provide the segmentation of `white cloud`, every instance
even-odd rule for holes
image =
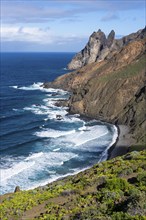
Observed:
[[[5,25],[7,26],[1,26],[1,40],[4,41],[17,41],[30,42],[34,42],[42,44],[48,44],[53,42],[53,35],[49,28],[43,29],[36,27],[25,27],[15,26],[11,26]]]
[[[78,36],[69,34],[67,35],[57,35],[52,31],[48,28],[31,27],[25,26],[24,27],[18,26],[6,25],[2,25],[1,28],[1,41],[4,42],[29,42],[46,45],[55,43],[58,44],[67,44],[67,42],[76,41],[76,40],[80,41],[86,36]]]
[[[19,40],[28,41],[36,42],[44,44],[45,43],[52,43],[52,33],[47,29],[42,29],[35,27],[29,28],[31,27],[24,27],[20,30],[19,28],[18,36]]]

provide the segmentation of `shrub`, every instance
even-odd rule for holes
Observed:
[[[127,180],[120,178],[114,178],[110,179],[107,179],[106,182],[105,187],[110,190],[113,191],[120,190],[125,191],[130,189],[131,187],[129,183],[128,184]]]

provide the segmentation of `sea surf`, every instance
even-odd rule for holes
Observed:
[[[99,161],[107,159],[107,149],[116,141],[118,133],[116,126],[96,120],[91,120],[83,118],[76,114],[72,115],[68,113],[67,107],[59,107],[55,104],[61,99],[67,100],[70,95],[67,91],[50,88],[45,90],[42,86],[43,82],[48,79],[53,80],[58,76],[67,72],[66,67],[69,60],[74,54],[64,53],[58,53],[55,55],[50,53],[40,54],[3,54],[2,77],[1,115],[1,128],[0,132],[1,142],[1,166],[0,170],[1,176],[1,180],[0,184],[1,194],[14,191],[15,187],[19,185],[21,189],[25,190],[44,185],[57,179],[68,175],[72,175],[90,167]],[[62,117],[58,120],[57,115]],[[60,62],[56,62],[57,57]],[[52,60],[54,61],[52,66]]]

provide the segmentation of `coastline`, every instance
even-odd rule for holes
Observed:
[[[129,152],[129,147],[134,143],[134,139],[133,139],[131,134],[129,132],[130,128],[128,126],[121,124],[122,125],[113,124],[117,129],[118,134],[117,137],[116,141],[107,149],[107,159],[105,160],[109,160],[114,158],[118,156],[122,156]],[[88,119],[93,119],[97,120],[96,118],[92,118],[88,116],[80,115],[82,117]],[[107,122],[102,119],[99,120],[102,121],[106,123],[110,123],[108,122]],[[62,106],[62,102],[61,102],[56,103]],[[70,111],[68,111],[68,114],[70,114]],[[102,161],[103,160],[99,161],[102,162]],[[112,124],[111,122],[110,124]]]
[[[115,125],[117,129],[118,133],[117,138],[115,142],[107,151],[107,157],[106,161],[118,157],[116,156],[121,156],[126,154],[129,150],[129,146],[133,143],[132,140],[131,135],[127,132],[129,132],[129,130],[128,126],[122,125]],[[64,176],[57,178],[52,181],[48,181],[44,184],[34,187],[27,189],[28,190],[26,191],[35,189],[39,188],[42,188],[52,183],[63,179],[69,176],[75,176],[79,173],[89,169],[90,168],[94,166],[91,166],[78,171],[77,172],[72,174],[68,174]],[[1,195],[0,196],[1,196],[9,194],[10,193],[5,193]],[[102,162],[101,160],[100,163]],[[12,193],[15,191],[11,192]]]
[[[118,132],[118,136],[115,143],[109,148],[108,152],[108,156],[107,160],[109,160],[118,156],[121,156],[125,154],[129,151],[129,147],[133,142],[133,138],[132,138],[130,133],[129,132],[129,127],[125,125],[116,125]]]

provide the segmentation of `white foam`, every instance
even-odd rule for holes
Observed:
[[[57,148],[53,150],[55,152],[60,150],[60,148]]]
[[[64,162],[78,156],[79,155],[69,152],[50,152],[46,153],[40,152],[41,153],[36,153],[29,156],[25,159],[23,157],[23,161],[18,163],[15,160],[15,164],[13,164],[11,168],[5,169],[1,169],[1,183],[0,181],[2,193],[3,192],[10,192],[14,190],[16,185],[20,185],[21,189],[26,189],[33,188],[44,183],[44,179],[38,181],[36,177],[37,175],[42,173],[43,175],[43,172],[48,173],[48,176],[45,177],[45,180],[51,179],[51,177],[49,174],[51,171],[49,173],[49,169],[52,170],[52,167],[59,167],[64,164]],[[57,171],[53,172],[56,173],[56,172]]]
[[[19,87],[17,86],[8,86],[15,89],[16,89]]]
[[[66,117],[64,116],[68,113],[67,112],[66,110],[62,108],[63,109],[59,109],[53,110],[50,109],[47,111],[48,119],[58,120],[56,119],[56,115],[61,115],[63,119],[63,121],[66,121]]]
[[[36,153],[32,154],[25,159],[25,161],[31,160],[37,158],[41,157],[44,153],[42,152],[38,152],[40,153]]]
[[[65,95],[69,93],[68,92],[61,89],[47,88],[40,87],[39,89],[44,92],[55,93],[57,93],[61,95]]]
[[[30,107],[24,107],[23,110],[28,111],[30,111],[35,114],[42,115],[48,115],[51,111],[52,110],[47,107],[42,105],[39,106],[33,105]]]
[[[29,86],[26,86],[18,87],[19,86],[15,87],[16,89],[25,90],[36,90],[41,89],[41,87],[43,83],[39,82],[37,83],[33,83],[33,84]]]
[[[77,130],[83,131],[87,131],[87,129],[88,131],[87,126],[85,126],[85,125],[81,127]]]
[[[98,139],[98,138],[103,136],[107,134],[108,133],[108,129],[104,126],[102,126],[96,125],[91,127],[87,126],[85,130],[77,131],[76,133],[69,135],[65,137],[65,141],[74,143],[76,148],[77,145],[78,146],[82,145],[92,140]]]
[[[84,123],[84,121],[79,118],[74,117],[70,116],[66,115],[68,116],[66,116],[62,119],[66,122],[71,123],[80,122]]]
[[[61,93],[63,95],[67,94],[68,92],[65,91],[61,89],[48,88],[44,88],[43,86],[43,82],[39,82],[35,83],[31,84],[33,85],[18,87],[17,85],[15,86],[9,86],[15,89],[26,90],[40,90],[44,92],[46,92],[53,93],[53,92],[57,93]]]
[[[44,130],[39,132],[35,132],[35,135],[39,137],[57,138],[63,136],[69,135],[70,134],[75,133],[75,130],[67,131],[62,131],[51,129],[46,129],[48,130]]]
[[[109,145],[106,149],[102,154],[100,159],[99,162],[107,160],[108,155],[108,151],[112,145],[116,142],[118,135],[118,131],[117,127],[113,125],[114,132],[111,143]]]
[[[29,107],[24,107],[23,110],[28,111],[30,111],[35,114],[40,115],[47,115],[48,117],[49,118],[45,120],[52,119],[56,119],[56,115],[61,115],[63,118],[67,113],[67,112],[65,108],[61,107],[56,107],[54,102],[52,101],[50,101],[46,104],[48,105],[36,105],[34,104]]]
[[[64,90],[60,89],[48,88],[46,89],[45,87],[44,89],[50,92],[51,93],[58,93],[60,95],[64,95],[68,94],[68,92]],[[54,96],[54,98],[55,98],[55,97]]]
[[[20,110],[14,108],[11,110],[15,111],[19,111]]]
[[[68,99],[66,98],[59,98],[55,97],[53,98],[48,98],[43,100],[47,106],[50,106],[48,107],[52,106],[57,108],[57,106],[55,105],[58,101],[62,100],[60,101],[64,101]],[[58,108],[60,108],[59,106]]]
[[[35,164],[34,160],[33,162],[21,162],[17,164],[16,164],[10,168],[6,169],[2,169],[0,170],[1,178],[1,182],[5,181],[9,179],[15,175],[16,175],[27,169],[31,167]]]
[[[39,126],[39,128],[43,128],[45,126],[43,125],[41,126]],[[44,118],[44,120],[45,120],[45,119]]]

